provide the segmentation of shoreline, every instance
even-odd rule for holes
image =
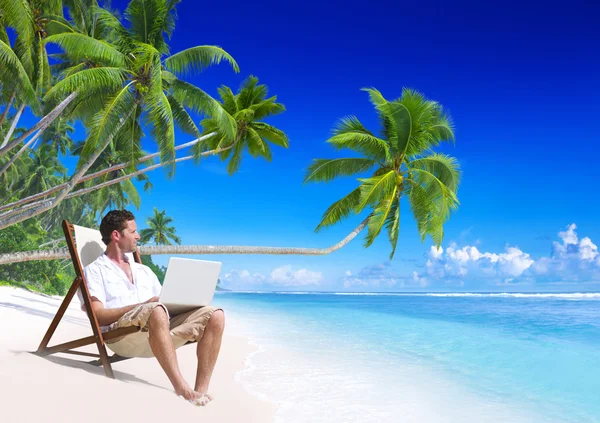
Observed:
[[[222,347],[212,378],[210,391],[215,400],[205,407],[196,407],[175,395],[166,376],[155,359],[136,358],[113,364],[116,381],[105,377],[102,367],[94,367],[85,363],[89,358],[64,354],[56,354],[43,358],[29,353],[36,349],[62,301],[62,297],[41,295],[24,289],[2,286],[0,290],[0,379],[4,382],[0,387],[0,395],[3,399],[2,420],[7,422],[36,421],[43,419],[80,422],[83,417],[89,422],[105,422],[107,417],[116,412],[120,419],[148,419],[153,422],[159,419],[214,419],[220,421],[273,422],[276,405],[246,389],[238,375],[247,369],[249,359],[258,349],[248,338],[238,335],[224,334]],[[75,296],[51,341],[52,345],[91,335],[91,329],[87,317],[79,308],[79,302]],[[177,350],[181,371],[189,382],[193,382],[196,364],[195,349],[188,345]],[[93,345],[79,350],[97,353]]]

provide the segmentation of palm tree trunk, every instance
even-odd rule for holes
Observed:
[[[156,169],[170,163],[169,161],[164,163],[159,163],[142,169],[132,173],[93,186],[69,193],[64,199],[67,199],[83,195],[114,184],[118,183],[136,176]],[[49,200],[41,200],[35,202],[29,203],[18,209],[0,214],[0,220],[8,218],[17,214],[38,206]],[[232,148],[232,146],[228,146],[228,147],[201,153],[201,157],[218,154]],[[175,163],[189,160],[195,157],[191,155],[174,160]],[[3,206],[1,210],[7,206]],[[79,183],[83,182],[81,179]],[[160,153],[156,153],[157,156]]]
[[[0,152],[7,145],[9,140],[10,140],[23,111],[25,107],[25,104],[22,104],[17,111],[13,119],[13,121],[3,141],[2,145],[0,145]]]
[[[0,229],[3,229],[19,222],[23,221],[40,214],[48,210],[53,208],[61,202],[70,192],[83,176],[89,169],[104,150],[108,146],[112,140],[112,137],[108,137],[94,153],[76,172],[71,178],[67,185],[55,198],[43,201],[39,206],[10,217],[4,218],[0,218]],[[119,128],[122,127],[133,110],[131,110],[127,115],[122,117],[119,123]]]
[[[20,206],[45,197],[58,191],[67,186],[68,182],[67,182],[51,188],[45,191],[27,197],[2,206],[0,206],[0,211],[2,211]],[[80,179],[79,183],[82,183],[113,171],[119,170],[127,167],[130,163],[122,163],[96,172],[85,176]],[[213,132],[184,144],[174,147],[175,151],[192,146],[215,135],[217,133]],[[154,153],[143,157],[138,160],[139,163],[152,159],[160,155],[160,153]]]
[[[9,111],[16,96],[16,91],[14,91],[11,96],[1,117],[0,118],[0,125],[2,125]]]
[[[33,133],[38,130],[45,130],[62,112],[75,98],[77,96],[77,92],[73,92],[50,112],[45,116],[35,125],[19,137],[11,142],[7,145],[3,144],[0,148],[0,156],[5,154]]]
[[[192,254],[196,255],[205,254],[256,254],[279,255],[326,255],[338,250],[347,244],[359,234],[366,226],[371,216],[367,216],[355,229],[339,242],[330,247],[321,249],[315,248],[266,247],[246,246],[206,246],[202,245],[188,246],[173,245],[167,246],[139,246],[139,252],[144,255],[175,254]],[[61,259],[70,257],[67,247],[57,249],[30,251],[0,254],[0,265],[21,262],[39,260],[50,260]]]
[[[144,173],[154,170],[172,162],[166,162],[164,163],[160,163],[144,168],[132,173],[95,185],[91,187],[79,190],[69,194],[66,198],[70,198],[86,194],[97,190],[123,181]],[[201,153],[200,156],[204,157],[221,153],[232,148],[233,146]],[[175,159],[173,163],[177,163],[195,158],[192,154],[181,158]]]
[[[0,171],[0,175],[2,175],[20,156],[24,151],[32,145],[43,132],[44,131],[40,130],[11,158]]]

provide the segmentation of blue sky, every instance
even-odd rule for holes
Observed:
[[[334,244],[354,228],[366,216],[355,216],[317,235],[313,231],[326,207],[357,186],[353,177],[328,184],[302,185],[305,170],[313,158],[344,157],[325,143],[337,119],[353,113],[371,130],[378,130],[377,118],[362,87],[377,87],[388,99],[399,96],[403,86],[416,89],[447,107],[455,122],[456,146],[446,145],[441,150],[458,158],[464,172],[459,192],[460,207],[447,224],[442,251],[431,250],[431,240],[421,242],[407,206],[402,214],[401,233],[394,261],[388,262],[390,247],[385,235],[367,250],[358,238],[332,255],[317,257],[283,256],[203,256],[198,258],[223,261],[222,282],[230,288],[247,290],[408,291],[543,291],[600,290],[600,239],[597,155],[600,78],[600,33],[597,29],[600,7],[592,2],[416,2],[259,2],[198,2],[187,0],[178,5],[179,20],[170,44],[173,52],[197,45],[214,44],[225,48],[237,61],[242,71],[237,75],[226,65],[219,65],[188,79],[215,96],[221,83],[235,88],[250,74],[256,75],[287,108],[287,112],[268,121],[288,133],[290,149],[274,148],[272,163],[245,156],[239,173],[229,178],[217,158],[178,166],[175,178],[168,181],[160,170],[152,172],[153,191],[142,194],[142,208],[136,212],[141,228],[155,206],[171,215],[184,244],[325,247]],[[147,139],[143,148],[154,152],[153,140]],[[113,1],[113,6],[123,10],[127,2]],[[190,137],[178,134],[177,143],[188,142]],[[166,264],[168,257],[157,256],[155,261]]]

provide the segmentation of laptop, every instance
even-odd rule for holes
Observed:
[[[175,315],[183,313],[199,307],[209,305],[212,301],[216,287],[222,263],[213,261],[208,261],[184,258],[172,257],[169,261],[162,289],[160,294],[159,301],[166,306],[171,315]]]

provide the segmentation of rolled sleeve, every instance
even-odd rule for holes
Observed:
[[[95,298],[101,302],[106,305],[106,293],[104,287],[101,271],[98,266],[93,263],[84,268],[84,274],[90,296]]]

